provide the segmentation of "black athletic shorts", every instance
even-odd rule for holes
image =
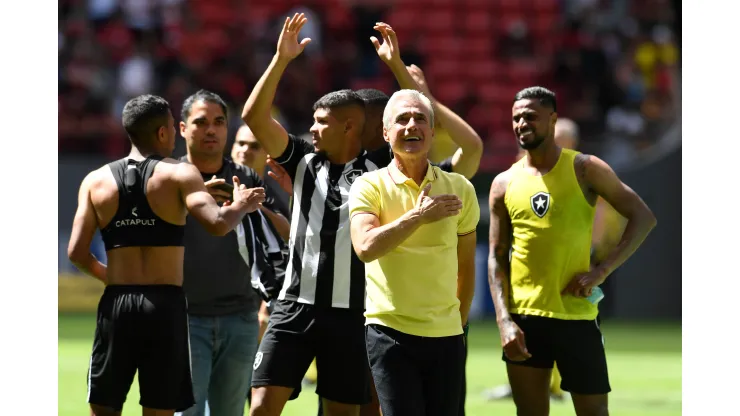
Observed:
[[[121,410],[137,370],[140,390],[140,406],[154,409],[183,411],[195,404],[193,392],[191,372],[187,307],[186,297],[181,287],[172,285],[112,285],[106,287],[98,305],[97,324],[88,375],[88,403]]]
[[[606,394],[611,391],[607,368],[603,337],[599,326],[600,322],[598,318],[594,320],[567,320],[525,315],[511,315],[514,321],[524,333],[526,346],[532,357],[525,361],[517,362],[510,361],[503,353],[503,360],[508,363],[539,368],[552,368],[555,361],[562,377],[561,388],[566,391],[577,394]]]
[[[277,300],[271,314],[269,323],[254,360],[252,387],[279,386],[300,389],[303,377],[315,356],[318,375],[316,393],[323,398],[336,402],[359,405],[369,403],[370,399],[370,378],[368,372],[368,363],[365,348],[363,311],[334,308],[317,308],[311,305],[291,301]]]
[[[383,416],[453,416],[458,414],[462,390],[460,386],[464,379],[465,367],[465,344],[464,335],[440,337],[426,337],[410,335],[385,326],[371,324],[366,327],[366,343],[368,357]]]

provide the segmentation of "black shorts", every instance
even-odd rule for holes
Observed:
[[[462,391],[461,385],[465,376],[465,344],[464,335],[441,337],[423,337],[406,334],[385,326],[371,324],[366,327],[367,353],[383,416],[441,416],[458,415]]]
[[[604,340],[599,327],[599,319],[591,320],[567,320],[525,315],[511,315],[514,321],[524,333],[526,346],[532,357],[525,361],[512,362],[503,354],[503,359],[506,363],[541,368],[552,368],[555,361],[562,377],[561,388],[566,391],[577,394],[606,394],[611,391],[604,347]]]
[[[97,323],[88,376],[88,403],[121,411],[137,370],[140,389],[140,406],[154,409],[183,411],[195,404],[191,375],[187,303],[182,287],[171,285],[112,285],[106,287],[98,306]]]
[[[256,355],[253,368],[252,387],[279,386],[300,389],[302,379],[315,356],[318,376],[316,392],[319,396],[332,401],[358,405],[370,403],[370,382],[364,337],[364,316],[362,310],[351,310],[335,308],[317,308],[313,306],[292,301],[278,300],[271,314],[269,323]]]

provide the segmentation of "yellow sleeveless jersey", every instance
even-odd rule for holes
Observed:
[[[589,204],[578,183],[574,167],[574,159],[579,152],[563,148],[559,160],[550,172],[538,177],[524,169],[525,158],[513,164],[504,199],[511,221],[513,234],[510,273],[510,312],[515,314],[532,315],[569,320],[594,320],[598,313],[597,307],[585,299],[569,295],[560,295],[562,291],[576,274],[588,272],[590,267],[590,252],[595,208]]]

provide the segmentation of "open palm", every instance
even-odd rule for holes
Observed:
[[[375,36],[371,37],[370,39],[374,46],[379,57],[386,63],[397,62],[401,60],[400,51],[396,35],[390,25],[380,22],[373,28],[382,34],[383,43],[381,44]]]
[[[301,29],[308,20],[303,13],[297,13],[291,18],[287,16],[281,33],[278,42],[277,52],[280,57],[291,60],[295,58],[302,53],[305,47],[312,40],[309,38],[305,38],[298,43],[298,36]]]

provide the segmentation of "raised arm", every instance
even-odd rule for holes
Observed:
[[[382,44],[373,36],[371,40],[380,58],[388,65],[402,89],[413,89],[421,92],[432,101],[436,124],[447,130],[451,138],[459,147],[452,159],[452,165],[453,171],[469,178],[475,175],[479,166],[483,151],[483,143],[481,138],[470,125],[450,109],[435,99],[430,92],[421,69],[414,65],[407,67],[402,61],[396,35],[392,28],[383,22],[373,27],[381,33],[383,40]]]
[[[195,166],[183,163],[177,167],[177,179],[182,200],[190,214],[212,235],[223,236],[235,228],[247,213],[255,211],[265,199],[265,193],[263,188],[255,188],[247,189],[239,180],[237,176],[232,177],[234,185],[233,203],[226,202],[223,206],[219,207],[214,198],[208,193],[200,173]]]
[[[579,155],[581,159],[583,176],[589,188],[611,205],[617,212],[628,220],[620,241],[614,249],[609,252],[596,268],[597,273],[605,278],[621,265],[636,251],[656,225],[657,221],[653,213],[640,197],[632,189],[622,182],[608,164],[595,156]]]
[[[425,94],[433,102],[435,116],[439,125],[447,131],[451,138],[459,147],[454,154],[452,158],[452,167],[453,171],[471,179],[477,172],[483,152],[483,142],[481,138],[469,124],[449,108],[434,98],[430,92],[423,73],[421,69],[415,65],[405,68],[413,79],[421,92]]]
[[[107,267],[98,260],[90,251],[90,246],[95,233],[98,228],[97,217],[91,199],[90,193],[94,177],[98,173],[94,172],[89,174],[83,181],[80,187],[78,195],[78,207],[75,215],[68,248],[68,256],[71,262],[81,271],[105,283],[107,282],[106,275]]]
[[[278,41],[277,52],[267,69],[255,86],[246,103],[242,113],[242,118],[249,127],[255,137],[262,145],[268,154],[277,157],[283,154],[288,144],[288,135],[284,128],[272,117],[271,112],[278,84],[288,64],[299,55],[310,41],[307,37],[298,44],[298,34],[308,19],[302,14],[296,13],[291,19],[287,16]]]
[[[489,197],[490,217],[490,230],[489,241],[490,249],[488,263],[488,277],[490,290],[495,309],[502,345],[504,352],[509,359],[516,361],[525,360],[531,356],[527,351],[523,333],[513,320],[509,312],[509,301],[511,293],[510,282],[510,259],[509,255],[512,242],[512,225],[505,203],[505,192],[508,180],[506,171],[496,177],[492,184]]]

